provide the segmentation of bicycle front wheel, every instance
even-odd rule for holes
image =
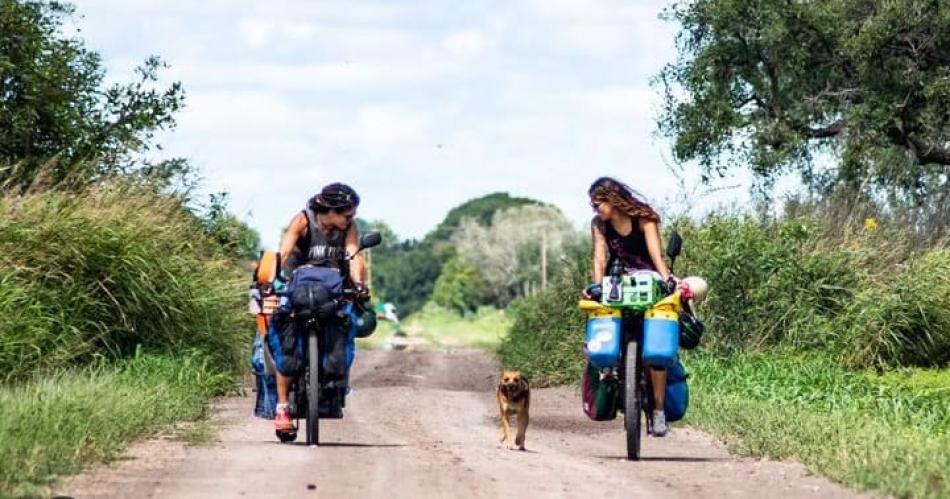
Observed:
[[[319,344],[316,332],[311,331],[308,336],[308,363],[309,371],[307,391],[308,407],[306,426],[306,440],[308,445],[319,445],[319,389],[320,385],[319,372]]]
[[[624,358],[624,423],[626,434],[627,460],[640,460],[641,435],[641,395],[639,384],[639,369],[637,341],[629,341]]]

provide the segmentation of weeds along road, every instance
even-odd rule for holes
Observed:
[[[326,443],[318,447],[277,444],[271,422],[252,417],[253,393],[220,401],[213,422],[220,429],[213,443],[193,446],[174,440],[151,440],[130,448],[129,458],[58,484],[54,493],[77,498],[86,497],[387,497],[424,498],[433,497],[755,497],[857,497],[854,493],[809,474],[801,465],[734,458],[708,436],[695,430],[677,426],[666,439],[645,439],[642,462],[626,462],[621,420],[599,424],[586,419],[581,410],[579,395],[574,388],[534,389],[526,452],[504,450],[500,445],[494,389],[498,368],[492,357],[477,350],[415,351],[360,351],[355,365],[346,419],[321,422],[321,437]]]

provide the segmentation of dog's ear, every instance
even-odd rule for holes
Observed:
[[[523,389],[528,389],[530,385],[529,384],[529,380],[523,374],[520,378],[520,384],[522,385]]]

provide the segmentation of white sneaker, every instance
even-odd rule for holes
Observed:
[[[669,432],[669,428],[666,422],[665,416],[665,412],[661,410],[653,410],[653,423],[652,430],[653,436],[658,437],[663,437]]]

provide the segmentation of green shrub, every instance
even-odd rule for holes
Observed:
[[[571,258],[561,273],[553,280],[548,289],[530,297],[515,302],[509,309],[513,322],[508,335],[502,343],[499,352],[505,366],[522,370],[534,383],[540,386],[575,382],[579,380],[584,364],[582,348],[585,316],[577,307],[581,291],[589,281],[590,257],[582,250]]]
[[[709,217],[700,224],[680,223],[685,242],[680,273],[704,276],[710,284],[710,295],[700,309],[709,329],[704,341],[708,347],[723,350],[758,348],[773,345],[834,353],[843,363],[854,367],[911,365],[938,366],[950,364],[950,261],[947,250],[940,246],[921,254],[911,248],[909,231],[892,226],[869,231],[861,227],[842,228],[842,221],[822,218],[822,212],[776,220],[717,214]]]
[[[719,351],[736,351],[780,346],[801,351],[816,351],[833,355],[843,365],[852,367],[947,366],[950,360],[950,251],[943,242],[923,252],[914,248],[909,228],[884,223],[872,230],[831,216],[817,208],[803,214],[776,219],[734,214],[712,214],[698,224],[684,219],[673,224],[684,238],[683,253],[675,265],[676,274],[702,276],[710,283],[710,293],[698,309],[707,326],[702,348]],[[553,382],[574,379],[580,370],[583,318],[576,310],[577,291],[583,287],[589,276],[589,255],[579,255],[578,261],[546,292],[518,303],[512,309],[513,329],[502,349],[503,360],[536,369],[535,377]]]
[[[244,277],[235,263],[221,256],[221,250],[205,235],[201,226],[175,199],[161,197],[150,190],[109,183],[82,193],[37,192],[21,196],[5,195],[0,200],[0,287],[0,378],[22,378],[52,367],[85,363],[98,358],[116,358],[131,355],[137,348],[177,350],[194,347],[215,357],[222,366],[236,365],[235,357],[246,342],[240,333],[246,324],[242,303]]]
[[[937,248],[909,262],[905,271],[882,275],[874,282],[867,283],[856,295],[835,325],[845,332],[846,343],[843,347],[848,364],[856,366],[871,365],[879,366],[898,365],[942,366],[950,365],[950,250]]]

